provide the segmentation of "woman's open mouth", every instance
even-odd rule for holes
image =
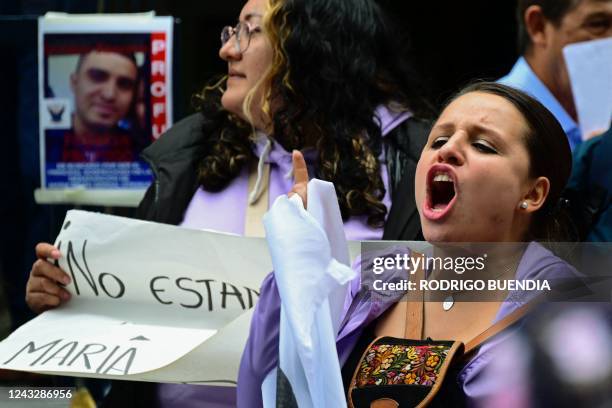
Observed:
[[[430,220],[439,220],[446,216],[452,209],[456,200],[457,195],[456,182],[456,177],[453,170],[450,166],[442,165],[434,165],[429,171],[427,177],[427,188],[426,199],[423,208],[423,215]]]

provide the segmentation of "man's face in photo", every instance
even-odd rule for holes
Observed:
[[[126,116],[134,99],[138,73],[135,62],[126,56],[113,52],[93,51],[82,57],[81,63],[76,72],[71,75],[71,87],[75,97],[75,105],[76,111],[75,120],[84,128],[93,132],[106,131],[116,126],[119,120]]]

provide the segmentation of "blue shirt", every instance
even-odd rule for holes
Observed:
[[[581,133],[577,124],[561,105],[542,81],[537,76],[533,71],[527,62],[524,57],[520,57],[515,64],[509,74],[498,80],[499,83],[516,88],[529,94],[545,106],[556,118],[567,135],[570,146],[573,152],[575,147],[581,143],[582,139]]]

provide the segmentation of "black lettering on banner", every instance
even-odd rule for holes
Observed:
[[[73,245],[71,241],[68,242],[67,257],[68,266],[77,295],[80,295],[80,292],[77,279],[74,272],[73,263],[80,272],[83,277],[84,277],[96,296],[98,296],[98,290],[94,278],[91,273],[87,266],[85,258],[85,251],[87,240],[85,240],[83,244],[82,252],[83,258],[83,262],[86,270],[84,270],[78,262],[74,253]]]
[[[254,306],[253,295],[254,293],[258,298],[259,296],[259,292],[247,287],[243,287],[246,289],[248,297],[248,309],[252,308]]]
[[[159,276],[152,279],[151,278],[150,284],[150,288],[151,292],[158,302],[165,305],[169,305],[173,303],[172,301],[163,301],[157,294],[157,292],[165,292],[165,289],[156,289],[154,288],[155,282],[159,279],[165,279],[169,280],[169,277],[165,276]]]
[[[179,288],[192,293],[198,298],[197,303],[191,305],[180,303],[181,306],[188,308],[198,308],[202,305],[203,299],[200,293],[197,291],[193,289],[182,286],[181,283],[184,281],[189,281],[193,282],[192,279],[186,277],[176,278],[176,284]]]
[[[115,353],[119,348],[119,346],[115,346],[115,347],[110,354],[106,357],[102,363],[98,368],[96,371],[96,373],[100,373],[103,367],[110,359]]]
[[[76,355],[70,362],[67,366],[70,366],[82,355],[87,369],[91,369],[91,365],[89,360],[88,355],[97,354],[105,351],[107,347],[105,345],[97,343],[92,343],[90,344],[86,344]],[[89,348],[95,346],[102,347],[97,350],[86,352]]]
[[[114,361],[102,374],[108,374],[111,369],[121,372],[125,375],[129,374],[129,371],[134,360],[136,355],[136,348],[133,347],[127,350]],[[125,367],[122,369],[114,367],[125,357],[128,359],[125,363]]]
[[[212,279],[203,279],[201,280],[197,280],[194,282],[199,283],[205,283],[207,291],[208,299],[208,310],[211,311],[213,310],[213,305],[212,294],[210,284],[210,282],[214,282],[214,280]]]
[[[53,341],[46,344],[37,348],[36,347],[34,341],[31,341],[27,344],[14,355],[9,359],[2,364],[8,364],[13,360],[25,350],[28,349],[26,353],[30,354],[46,348],[45,352],[36,360],[30,365],[34,365],[37,361],[43,358],[47,353],[50,350],[64,339],[59,339],[54,341]]]
[[[106,350],[110,348],[100,343],[90,343],[83,346],[70,361],[66,366],[72,366],[82,356],[84,364],[88,370],[92,370],[92,366],[96,361],[96,357],[90,360],[90,356],[97,354],[102,358],[104,352],[108,354],[97,368],[96,373],[108,374],[110,370],[118,371],[122,374],[127,375],[135,359],[137,348],[133,347],[127,349],[120,355],[103,371],[104,367],[119,350],[121,346],[115,346],[109,355]],[[37,348],[33,340],[29,342],[14,355],[2,364],[8,364],[24,352],[37,358],[29,365],[32,366],[39,365],[39,367],[45,366],[51,361],[55,359],[61,359],[56,365],[60,366],[64,365],[67,361],[79,347],[79,341],[70,341],[55,349],[64,339],[59,339],[38,347]],[[53,350],[52,354],[42,362],[40,361]],[[38,356],[31,354],[45,350]]]
[[[107,295],[108,296],[114,299],[117,299],[122,297],[125,292],[125,287],[122,281],[118,279],[115,275],[108,273],[101,273],[98,278],[100,285],[102,289]],[[104,278],[107,276],[111,277],[114,279],[118,286],[118,293],[114,296],[110,294],[106,287],[104,283]]]
[[[83,267],[78,263],[75,253],[72,242],[68,241],[67,257],[68,267],[75,289],[77,295],[81,294],[78,283],[77,275],[74,270],[78,270],[85,279],[95,295],[99,297],[99,293],[94,276],[88,266],[86,253],[87,239],[83,243],[81,254],[82,258]],[[118,277],[110,273],[104,272],[97,276],[98,283],[106,295],[111,298],[117,299],[123,296],[125,292],[125,285]],[[115,295],[111,295],[104,282],[106,277],[112,277],[117,282],[118,290]]]
[[[55,259],[53,262],[53,264],[55,267],[59,267],[59,259]],[[62,241],[59,241],[57,245],[57,247],[58,251],[62,251],[61,250]]]
[[[222,293],[221,291],[222,299],[222,308],[225,309],[226,307],[226,302],[227,296],[235,296],[238,300],[240,303],[243,310],[245,309],[245,305],[241,294],[238,288],[235,287],[235,286],[228,283],[223,282]],[[232,290],[232,292],[228,292],[227,289],[228,286],[231,286]]]
[[[55,358],[61,358],[61,360],[58,365],[63,365],[77,347],[79,342],[73,341],[67,343],[58,349],[48,358],[43,362],[40,364],[44,365],[51,360]],[[69,347],[70,345],[70,348],[68,352],[63,355],[58,355],[61,351]]]

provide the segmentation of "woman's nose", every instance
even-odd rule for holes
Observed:
[[[443,163],[454,165],[462,165],[464,162],[464,151],[462,146],[462,142],[457,138],[451,137],[438,151],[438,162]]]
[[[241,59],[242,53],[238,52],[235,41],[236,41],[236,35],[232,35],[226,43],[222,45],[219,51],[219,57],[225,61],[232,61]]]

